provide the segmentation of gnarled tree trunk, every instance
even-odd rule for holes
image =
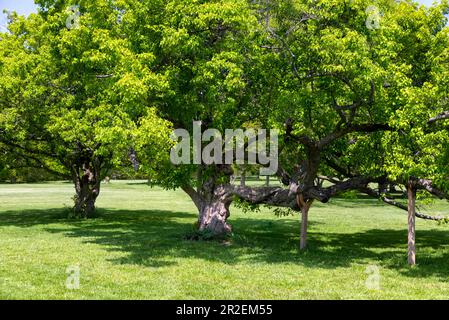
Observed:
[[[232,202],[232,197],[230,193],[228,193],[226,189],[221,186],[217,187],[211,185],[207,186],[203,186],[202,190],[198,191],[189,185],[182,188],[191,198],[194,202],[199,212],[198,219],[198,231],[208,231],[214,236],[220,236],[232,232],[232,226],[226,221],[230,215],[229,208]]]
[[[214,235],[223,235],[232,232],[232,227],[227,221],[230,214],[229,208],[231,201],[218,198],[210,201],[204,201],[201,206],[199,216],[198,226],[200,231],[210,231]]]
[[[89,161],[85,159],[81,163],[73,165],[72,171],[75,188],[76,193],[74,197],[74,212],[76,216],[84,217],[88,218],[93,216],[95,211],[95,203],[100,193],[101,178],[100,176],[101,164],[99,160],[95,158]]]
[[[233,173],[231,166],[207,166],[203,165],[198,172],[198,177],[201,182],[200,187],[196,189],[191,186],[184,186],[182,189],[188,194],[195,204],[198,210],[198,230],[210,232],[214,236],[221,236],[229,233],[233,230],[231,226],[227,221],[230,214],[229,209],[232,202],[232,195],[229,190],[219,183],[220,179],[225,179],[226,185],[233,186],[230,183],[230,178]]]

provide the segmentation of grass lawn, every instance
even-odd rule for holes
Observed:
[[[129,181],[115,182],[103,186],[102,193],[98,201],[99,217],[91,220],[71,220],[66,218],[74,188],[68,183],[14,185],[0,184],[0,299],[410,299],[449,299],[449,226],[421,220],[417,220],[417,267],[407,267],[407,221],[406,213],[373,200],[354,200],[336,199],[327,205],[317,204],[311,210],[310,219],[309,249],[305,252],[298,252],[299,232],[299,216],[278,218],[268,209],[246,214],[233,207],[230,220],[234,227],[235,236],[230,244],[188,241],[183,238],[191,230],[196,218],[196,209],[182,191],[164,191],[158,188],[151,189],[144,184]],[[66,267],[75,265],[80,266],[80,288],[72,291],[66,288]],[[380,274],[380,290],[367,288],[366,281],[377,267]],[[443,211],[448,204],[436,204],[438,211]]]

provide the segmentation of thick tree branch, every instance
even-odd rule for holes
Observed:
[[[327,203],[331,198],[337,195],[350,190],[358,190],[365,187],[372,182],[378,182],[380,179],[368,177],[358,177],[337,183],[329,187],[325,188],[314,186],[306,190],[302,190],[301,187],[286,189],[288,188],[274,187],[261,187],[257,188],[229,185],[221,186],[223,193],[238,197],[253,204],[263,204],[298,209],[296,198],[297,194],[301,194],[305,200],[317,200],[323,203]]]
[[[225,187],[228,194],[235,196],[252,204],[262,204],[281,207],[286,207],[291,208],[297,210],[298,208],[296,202],[296,195],[289,190],[284,188],[276,187],[262,187],[256,188],[237,186],[232,186],[230,185]]]
[[[356,125],[350,125],[346,127],[336,130],[320,140],[318,143],[318,149],[322,149],[336,140],[346,135],[346,134],[358,132],[361,133],[369,133],[381,131],[387,131],[392,129],[386,124],[360,124]]]
[[[412,178],[413,182],[418,189],[424,190],[435,196],[440,199],[448,199],[449,201],[449,194],[439,189],[434,186],[432,181],[427,179]]]
[[[405,211],[408,211],[408,206],[380,194],[374,190],[368,187],[364,187],[366,188],[360,188],[360,191],[374,198],[380,199],[385,203],[396,207]],[[444,220],[445,218],[446,217],[440,216],[433,216],[421,213],[421,212],[416,211],[415,216],[421,219],[427,220],[440,221]]]
[[[64,173],[55,170],[49,167],[43,160],[44,159],[39,158],[39,155],[35,155],[28,153],[26,149],[22,148],[13,149],[13,147],[4,143],[4,144],[8,150],[14,154],[17,158],[16,161],[20,157],[25,163],[27,168],[37,168],[42,169],[53,175],[58,176],[65,179],[69,179],[72,178],[68,175]],[[22,153],[16,149],[18,149],[26,152],[26,154]],[[34,163],[30,162],[33,161]]]
[[[189,185],[184,185],[186,186],[182,186],[181,188],[191,199],[194,203],[196,207],[200,210],[201,208],[201,199],[199,194],[193,187]]]
[[[323,203],[327,203],[331,198],[339,194],[352,190],[358,190],[361,188],[365,187],[370,183],[377,183],[382,180],[382,178],[366,177],[355,177],[349,179],[332,185],[332,186],[324,188],[316,187],[311,188],[308,190],[300,191],[303,195],[305,199],[314,199],[319,201]]]
[[[438,121],[445,120],[449,119],[449,111],[445,111],[432,118],[428,121],[428,124],[432,124]]]

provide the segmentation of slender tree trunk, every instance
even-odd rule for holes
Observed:
[[[386,182],[382,182],[384,183],[379,183],[379,190],[380,194],[384,194],[388,192],[388,188],[389,184]]]
[[[305,250],[307,247],[307,239],[308,219],[308,213],[309,209],[306,207],[305,207],[301,209],[301,227],[300,244],[300,248],[301,250]]]
[[[246,185],[246,172],[243,170],[241,173],[240,186],[245,187]]]
[[[312,201],[305,201],[302,195],[300,194],[298,195],[297,196],[297,203],[301,210],[301,224],[300,245],[300,250],[304,250],[307,248],[307,244],[308,222],[308,216],[310,208],[312,204]]]
[[[268,188],[270,184],[270,176],[266,176],[266,182],[265,184]]]
[[[389,187],[389,192],[392,193],[393,193],[397,192],[396,188],[394,184],[390,184]]]
[[[416,256],[415,233],[415,226],[416,204],[416,188],[411,181],[407,187],[408,199],[408,261],[409,265],[416,265]]]

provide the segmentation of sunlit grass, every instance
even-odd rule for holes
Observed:
[[[7,299],[389,299],[436,299],[449,298],[449,226],[417,220],[417,265],[414,269],[407,266],[406,251],[406,213],[383,205],[375,200],[355,200],[335,199],[328,205],[318,204],[311,209],[310,223],[309,251],[298,252],[299,232],[299,216],[278,218],[268,209],[246,214],[233,207],[230,220],[234,227],[234,236],[230,244],[187,241],[183,237],[191,231],[196,218],[196,209],[188,198],[180,191],[165,191],[159,188],[151,189],[141,182],[114,182],[104,186],[98,202],[99,216],[91,220],[72,220],[66,219],[74,189],[70,183],[54,183],[23,185],[0,185],[0,298]],[[67,266],[80,266],[80,290],[70,290],[65,287]],[[367,272],[369,266],[378,266],[380,273],[380,290],[369,289],[365,284],[371,274]],[[436,205],[438,211],[445,211],[446,203]]]

